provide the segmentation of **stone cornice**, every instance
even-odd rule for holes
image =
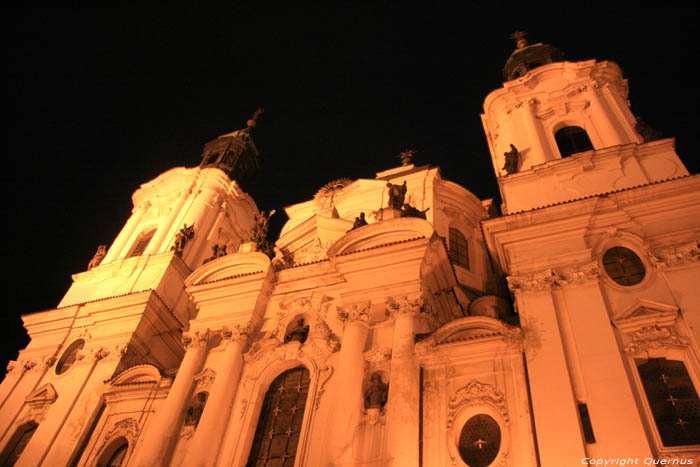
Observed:
[[[597,260],[586,263],[577,265],[558,268],[551,268],[531,273],[519,275],[512,275],[507,277],[508,286],[511,291],[516,294],[521,293],[535,293],[549,290],[554,287],[561,287],[581,284],[598,281],[600,277],[600,273]]]

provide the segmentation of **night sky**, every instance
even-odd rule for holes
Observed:
[[[253,137],[261,153],[262,171],[249,191],[261,209],[278,209],[272,222],[275,236],[286,219],[281,208],[310,199],[323,184],[338,178],[374,178],[376,172],[399,165],[395,155],[407,147],[417,150],[414,163],[440,166],[442,176],[466,187],[481,199],[499,197],[480,118],[484,97],[502,84],[501,69],[515,46],[510,36],[517,29],[527,30],[530,43],[548,42],[562,49],[569,60],[599,59],[617,61],[629,81],[632,112],[677,141],[677,151],[692,174],[700,170],[694,135],[698,128],[697,72],[690,71],[697,61],[697,10],[606,10],[352,9],[335,10],[301,9],[273,10],[39,10],[6,12],[8,126],[6,226],[3,241],[7,254],[6,309],[2,316],[3,340],[0,356],[2,368],[28,341],[19,315],[54,308],[70,285],[72,274],[85,270],[99,243],[110,245],[131,213],[131,195],[139,186],[172,167],[199,165],[202,146],[219,135],[242,128],[256,107],[265,108]]]

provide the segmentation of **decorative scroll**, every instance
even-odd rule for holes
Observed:
[[[351,305],[345,305],[342,307],[337,307],[337,311],[339,320],[344,323],[359,321],[367,323],[369,322],[369,310],[371,305],[370,301],[360,303]]]
[[[386,305],[387,307],[387,311],[392,314],[401,314],[414,313],[416,314],[424,311],[425,298],[420,294],[419,296],[411,297],[406,296],[396,299],[392,297],[387,297]]]
[[[669,267],[693,263],[700,261],[700,242],[695,241],[687,244],[657,250],[650,254],[650,259],[658,266]]]
[[[183,333],[182,337],[182,341],[185,348],[188,349],[195,345],[203,346],[207,345],[210,333],[208,329],[204,331],[199,330],[192,332],[187,332]]]
[[[683,346],[688,345],[687,339],[678,336],[668,327],[662,327],[657,325],[646,326],[631,334],[632,341],[625,346],[625,350],[628,354],[632,354],[669,345],[679,345]]]
[[[457,413],[461,408],[465,407],[485,405],[490,405],[498,410],[506,424],[510,424],[504,397],[494,386],[476,381],[472,381],[462,388],[458,390],[448,403],[447,429],[451,429]]]

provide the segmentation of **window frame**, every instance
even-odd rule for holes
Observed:
[[[451,226],[448,229],[448,256],[453,265],[462,267],[469,272],[471,269],[471,265],[469,251],[469,241],[459,228]],[[465,251],[464,256],[466,260],[466,265],[459,261],[459,248],[453,249],[453,232],[458,235],[457,240],[463,239]],[[453,257],[453,251],[455,251],[455,257]],[[461,245],[455,245],[455,247],[459,247]]]

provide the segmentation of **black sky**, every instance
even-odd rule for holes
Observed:
[[[398,165],[395,155],[406,147],[417,150],[415,163],[441,166],[443,176],[468,188],[482,200],[498,194],[480,118],[484,97],[502,84],[501,69],[514,47],[510,35],[515,29],[527,29],[531,43],[548,42],[562,49],[569,60],[611,60],[620,64],[629,83],[632,112],[677,141],[677,151],[693,174],[700,169],[694,136],[698,128],[696,71],[697,10],[537,10],[409,9],[163,10],[39,10],[10,12],[7,28],[8,126],[6,227],[3,242],[8,253],[7,306],[2,318],[4,333],[0,364],[5,365],[27,341],[19,315],[55,307],[71,283],[71,274],[84,270],[99,243],[110,244],[130,214],[132,191],[171,167],[198,165],[203,143],[241,127],[259,105],[266,109],[253,136],[262,154],[263,171],[250,191],[260,209],[277,209],[310,199],[323,184],[336,178],[373,178],[376,172]],[[273,220],[277,231],[286,218],[278,213]]]

